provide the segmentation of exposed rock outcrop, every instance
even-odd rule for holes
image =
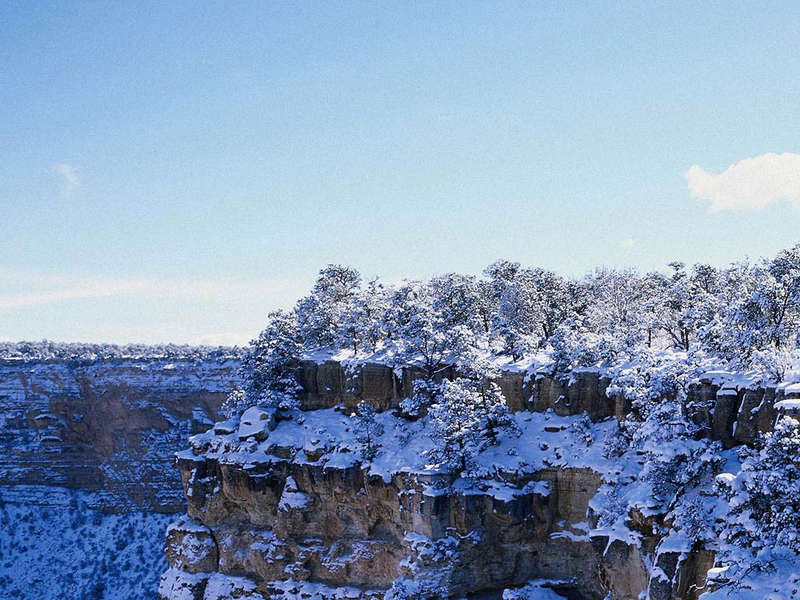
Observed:
[[[56,360],[43,362],[0,363],[0,486],[33,485],[68,488],[92,492],[98,508],[113,512],[134,508],[157,512],[177,512],[183,509],[184,502],[178,478],[172,466],[172,454],[184,446],[189,435],[206,430],[216,420],[218,407],[237,380],[238,361],[213,362],[150,360],[117,360],[86,363]]]
[[[707,377],[689,386],[687,402],[690,412],[689,417],[698,425],[704,428],[709,438],[721,441],[725,449],[740,444],[754,445],[758,436],[771,430],[776,420],[778,403],[785,399],[792,398],[795,393],[773,386],[740,387],[735,385],[716,382]]]
[[[301,386],[301,405],[306,410],[328,408],[341,404],[353,409],[360,401],[370,402],[378,411],[397,407],[401,399],[413,396],[413,382],[423,376],[422,370],[412,367],[394,369],[383,364],[367,363],[351,367],[333,360],[319,362],[305,360],[300,362],[296,371],[298,381]],[[575,372],[567,378],[560,378],[544,374],[530,375],[522,371],[506,370],[495,380],[502,390],[511,411],[532,410],[542,412],[549,409],[562,416],[587,413],[593,421],[616,415],[616,399],[607,397],[608,380],[591,370]],[[436,379],[454,379],[458,374],[451,366],[437,370]]]
[[[345,468],[310,465],[276,457],[259,464],[224,464],[210,458],[182,456],[177,463],[187,492],[189,518],[172,527],[166,546],[171,568],[162,580],[161,598],[172,600],[179,597],[212,600],[201,582],[222,576],[245,577],[253,583],[252,598],[276,595],[288,579],[334,597],[334,588],[349,588],[356,597],[379,597],[402,575],[418,579],[441,577],[443,565],[448,587],[455,596],[520,586],[533,578],[564,580],[582,598],[602,598],[610,584],[621,595],[647,584],[647,571],[637,551],[626,546],[621,553],[592,545],[585,520],[588,503],[599,487],[599,475],[588,469],[545,469],[534,474],[535,480],[547,483],[512,499],[501,500],[488,493],[432,493],[430,479],[413,474],[397,474],[389,481],[368,475],[358,465]],[[449,551],[455,559],[450,563],[445,556]]]
[[[185,447],[187,437],[212,427],[220,403],[237,382],[238,362],[113,360],[85,363],[64,361],[0,364],[0,491],[13,485],[16,497],[43,498],[37,486],[87,491],[90,507],[109,512],[142,511],[176,513],[188,506],[188,516],[170,527],[166,548],[170,568],[160,585],[165,599],[288,596],[314,591],[324,597],[381,598],[396,579],[417,578],[447,570],[447,586],[457,595],[500,591],[535,578],[563,581],[562,588],[589,600],[613,592],[615,598],[633,598],[646,589],[652,599],[694,599],[701,591],[714,554],[704,548],[674,549],[663,547],[645,522],[640,546],[594,533],[588,504],[600,485],[600,472],[561,461],[520,473],[499,473],[497,477],[517,490],[511,498],[490,490],[449,489],[447,478],[410,472],[373,476],[356,464],[340,465],[318,461],[326,449],[309,445],[300,452],[284,441],[273,443],[278,414],[256,410],[237,423],[217,423],[215,440],[233,440],[241,446],[267,445],[259,460],[221,461],[206,452],[181,453],[178,476],[173,467],[172,453]],[[709,378],[690,386],[688,402],[691,418],[724,447],[754,443],[759,434],[770,430],[778,412],[795,411],[796,390],[770,387],[737,388]],[[312,411],[366,401],[389,413],[411,392],[419,369],[394,369],[374,362],[354,368],[335,361],[301,361],[297,370],[303,408]],[[569,379],[509,370],[497,377],[512,412],[535,411],[569,417],[586,413],[593,421],[624,417],[630,409],[623,399],[606,395],[608,381],[593,371],[574,372]],[[549,431],[563,431],[567,424],[547,425],[540,436],[528,436],[522,443],[547,446]],[[442,369],[439,377],[455,378],[454,369]]]

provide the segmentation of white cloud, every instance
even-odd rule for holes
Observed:
[[[0,267],[0,339],[46,339],[87,341],[204,343],[209,344],[244,344],[264,326],[268,310],[291,307],[310,287],[313,278],[210,279],[123,277],[68,273],[40,272]]]
[[[66,190],[71,190],[80,186],[81,182],[76,168],[70,164],[62,163],[53,164],[52,171],[62,177]]]
[[[691,195],[696,198],[710,201],[712,211],[739,209],[762,209],[769,205],[782,200],[788,201],[800,210],[800,155],[792,153],[768,153],[756,157],[744,159],[730,166],[720,174],[711,173],[694,164],[685,174]]]
[[[632,248],[635,244],[635,240],[632,238],[627,238],[620,241],[620,247],[625,248],[625,249]]]
[[[151,300],[173,299],[183,301],[215,301],[223,303],[236,302],[245,299],[254,299],[266,301],[268,307],[289,306],[307,290],[310,284],[306,281],[276,278],[252,281],[240,280],[197,280],[139,279],[96,277],[79,277],[64,275],[40,274],[0,269],[0,309],[24,308],[61,303],[74,300],[110,297],[133,297]]]

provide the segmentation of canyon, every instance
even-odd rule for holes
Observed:
[[[508,370],[497,380],[522,431],[514,468],[497,468],[481,486],[458,488],[447,474],[419,472],[396,464],[368,470],[342,446],[350,410],[363,400],[376,407],[391,429],[392,413],[420,373],[373,363],[351,366],[333,360],[301,361],[296,372],[302,388],[303,418],[288,419],[262,410],[250,430],[220,418],[218,406],[238,381],[239,360],[2,361],[0,367],[0,511],[9,528],[0,538],[0,598],[145,598],[209,600],[228,598],[377,598],[417,584],[447,587],[454,595],[489,597],[534,581],[567,598],[636,598],[644,591],[653,599],[697,599],[714,559],[714,548],[682,546],[660,536],[659,515],[630,515],[630,526],[640,534],[636,542],[597,534],[591,504],[604,479],[620,470],[600,453],[600,435],[631,409],[621,398],[606,394],[607,381],[596,371],[575,372],[568,380]],[[726,447],[752,443],[757,433],[769,430],[778,410],[793,410],[794,390],[734,386],[722,374],[700,379],[688,391],[692,419]],[[413,449],[424,433],[410,423],[397,430],[398,444]],[[580,440],[588,422],[595,438]]]
[[[237,381],[238,360],[198,360],[140,359],[84,360],[55,359],[51,360],[0,360],[0,517],[5,525],[0,532],[0,598],[17,599],[105,598],[109,599],[154,598],[160,572],[167,568],[163,556],[164,530],[174,515],[186,507],[173,457],[191,434],[206,430],[216,418],[219,405]]]
[[[305,362],[298,369],[304,413],[299,418],[251,408],[240,423],[222,421],[207,433],[193,437],[189,449],[179,453],[177,462],[188,503],[187,514],[170,527],[166,546],[170,567],[161,580],[160,600],[210,600],[234,598],[347,598],[504,597],[531,583],[565,598],[606,599],[694,600],[707,590],[706,576],[715,559],[714,548],[669,535],[660,511],[630,513],[625,526],[636,535],[632,539],[598,528],[592,505],[604,479],[631,476],[598,450],[603,438],[631,408],[620,396],[607,394],[608,381],[595,371],[575,372],[566,380],[541,374],[507,371],[497,378],[522,435],[500,449],[517,458],[488,457],[482,479],[469,481],[445,473],[429,472],[410,457],[426,454],[415,441],[426,433],[412,424],[399,424],[387,415],[410,393],[419,370],[372,364],[345,367],[335,361]],[[754,442],[758,434],[770,430],[779,405],[792,402],[793,392],[774,388],[739,388],[719,372],[691,384],[686,405],[703,435],[727,448]],[[347,414],[362,400],[383,411],[385,429],[400,428],[383,440],[392,464],[364,463],[352,455]],[[454,378],[453,370],[443,369],[440,377]]]

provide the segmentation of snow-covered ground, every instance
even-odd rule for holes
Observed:
[[[0,600],[151,600],[155,598],[160,575],[166,568],[163,546],[166,527],[175,516],[155,513],[135,512],[120,514],[105,514],[87,507],[95,502],[90,494],[61,488],[21,486],[17,488],[0,488]]]
[[[511,414],[516,430],[499,432],[498,444],[491,446],[477,456],[471,480],[452,483],[468,493],[476,477],[481,477],[482,491],[503,499],[522,491],[504,483],[511,477],[552,467],[588,468],[600,473],[619,474],[626,463],[603,456],[604,440],[618,429],[615,420],[592,424],[583,416],[561,417],[551,412],[539,413],[525,411]],[[294,462],[311,463],[343,468],[352,466],[361,461],[354,432],[354,418],[345,410],[333,408],[305,412],[295,411],[291,420],[281,421],[265,442],[257,443],[253,440],[240,443],[237,433],[215,435],[213,430],[193,437],[190,443],[197,448],[202,448],[205,455],[226,462],[245,465],[270,462],[269,449],[276,446],[294,449]],[[385,430],[377,442],[381,449],[370,463],[369,472],[388,480],[396,473],[437,474],[439,470],[430,465],[429,453],[433,445],[428,418],[410,422],[395,416],[389,411],[375,415]],[[192,449],[178,452],[179,456],[192,457]],[[546,486],[543,482],[542,492],[546,494]]]

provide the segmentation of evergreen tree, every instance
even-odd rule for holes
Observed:
[[[723,531],[726,540],[742,548],[749,548],[753,555],[769,550],[777,555],[783,552],[800,553],[800,421],[791,417],[782,417],[777,422],[773,431],[765,435],[763,448],[759,450],[745,450],[741,470],[737,476],[719,481],[729,501],[729,511]]]
[[[307,347],[331,347],[335,343],[337,331],[342,325],[344,317],[357,294],[360,287],[361,279],[360,274],[354,269],[340,265],[331,264],[322,269],[309,295],[299,301],[296,307],[299,337]]]
[[[487,447],[496,443],[498,435],[502,430],[513,431],[513,423],[509,415],[505,399],[499,387],[495,383],[482,384],[481,382],[458,377],[455,381],[442,381],[441,390],[429,412],[432,431],[431,436],[435,443],[430,455],[435,464],[449,468],[457,472],[468,472],[472,467],[474,458]]]
[[[342,312],[336,332],[335,341],[337,347],[350,348],[357,354],[360,350],[374,352],[387,336],[385,315],[388,309],[389,300],[387,290],[376,278],[367,283],[366,288],[357,292],[351,299],[346,309]]]
[[[454,362],[471,346],[475,344],[475,334],[466,326],[447,312],[443,304],[437,301],[433,287],[421,282],[407,282],[392,293],[387,314],[387,327],[396,346],[398,364],[407,365],[416,364],[421,367],[427,380],[432,382],[443,367]]]
[[[287,409],[298,407],[298,393],[301,389],[297,381],[295,373],[297,362],[302,353],[302,347],[297,338],[297,328],[294,315],[283,311],[277,311],[269,314],[268,326],[251,342],[242,364],[240,371],[243,381],[244,401],[238,396],[233,397],[238,409],[259,404]]]
[[[384,427],[376,418],[376,412],[374,408],[371,404],[361,401],[357,407],[357,411],[352,415],[355,438],[358,446],[358,451],[364,461],[372,461],[378,453],[380,446],[380,438],[384,432]]]

